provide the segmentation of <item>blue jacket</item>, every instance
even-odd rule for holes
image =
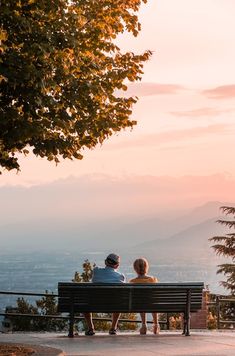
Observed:
[[[111,267],[107,266],[103,268],[97,267],[95,267],[93,271],[92,282],[95,283],[125,283],[126,281],[125,275],[119,272],[115,269]]]

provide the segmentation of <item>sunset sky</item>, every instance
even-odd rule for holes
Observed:
[[[0,179],[0,184],[18,184],[31,185],[67,177],[98,173],[122,177],[132,175],[147,175],[181,177],[185,175],[201,176],[223,174],[228,177],[235,178],[234,152],[235,122],[234,118],[235,112],[235,48],[234,44],[235,28],[235,0],[149,0],[147,4],[142,6],[139,18],[142,25],[142,31],[138,37],[122,36],[118,39],[119,46],[126,51],[142,52],[148,48],[155,53],[143,69],[145,73],[141,82],[130,85],[128,94],[138,96],[139,100],[133,111],[133,119],[137,119],[138,124],[132,131],[127,130],[110,139],[92,151],[85,151],[83,161],[64,161],[57,168],[53,163],[31,157],[21,159],[22,171],[18,175],[14,172],[4,172]]]

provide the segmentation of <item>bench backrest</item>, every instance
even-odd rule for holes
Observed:
[[[107,284],[60,282],[58,285],[58,293],[59,297],[58,304],[58,312],[70,312],[72,303],[74,312],[154,312],[184,312],[187,305],[188,299],[190,303],[190,310],[193,312],[201,309],[202,299],[202,295],[204,283],[168,283],[146,284]]]

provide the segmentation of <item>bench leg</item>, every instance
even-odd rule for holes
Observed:
[[[183,315],[183,330],[182,335],[185,335],[186,331],[186,321],[185,312]]]
[[[68,337],[72,338],[73,336],[74,338],[74,316],[70,314],[69,323],[69,330]]]
[[[183,330],[182,335],[189,336],[190,336],[190,315],[186,315],[188,314],[186,312],[184,315],[183,328]]]
[[[186,318],[186,323],[185,336],[190,336],[190,315],[187,315]]]
[[[73,338],[74,336],[74,302],[72,297],[71,300],[70,309],[69,324],[69,332],[68,337]]]

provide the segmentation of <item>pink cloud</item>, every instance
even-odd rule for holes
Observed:
[[[235,85],[225,85],[223,86],[219,86],[215,88],[207,90],[205,90],[201,93],[203,94],[210,98],[215,99],[224,99],[231,98],[235,97]]]
[[[124,149],[128,147],[144,146],[148,145],[153,146],[151,145],[156,145],[163,144],[188,140],[196,139],[211,135],[219,135],[223,134],[224,135],[233,133],[235,126],[228,124],[215,124],[213,125],[196,127],[188,129],[180,130],[174,130],[140,136],[140,137],[133,140],[123,141],[119,143],[109,145],[109,149]]]
[[[199,108],[194,110],[184,111],[178,111],[170,112],[171,115],[178,117],[189,117],[193,118],[202,117],[212,117],[220,115],[234,111],[233,109],[227,109],[225,110],[207,107],[202,107],[204,108]]]
[[[185,89],[183,86],[175,84],[167,84],[149,83],[144,82],[146,83],[139,82],[141,83],[132,83],[128,84],[128,88],[126,92],[125,91],[125,96],[145,96],[164,95],[174,95]]]
[[[72,228],[71,222],[76,220],[76,226],[80,226],[87,222],[95,222],[100,218],[104,221],[113,216],[117,219],[117,217],[127,216],[128,218],[137,214],[141,214],[142,218],[147,215],[157,216],[163,213],[165,218],[173,211],[175,215],[181,209],[186,211],[197,204],[212,200],[220,200],[222,206],[227,201],[235,201],[235,180],[223,175],[169,177],[171,176],[126,176],[121,178],[109,176],[100,176],[96,174],[77,177],[71,177],[51,183],[28,188],[20,186],[0,188],[0,209],[2,222],[12,223],[12,216],[17,217],[17,221],[24,221],[27,215],[27,222],[40,220],[47,224],[51,225],[51,221],[66,223],[68,227]],[[208,209],[203,208],[203,217]]]

